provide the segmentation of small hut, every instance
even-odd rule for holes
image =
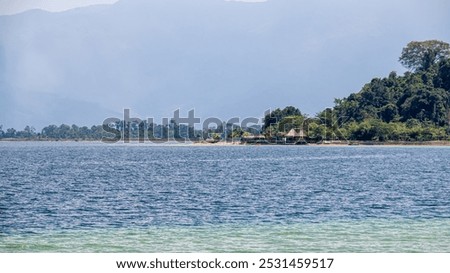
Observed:
[[[285,136],[285,143],[288,144],[295,144],[301,142],[305,142],[304,139],[304,132],[301,128],[300,130],[291,129]]]
[[[250,135],[248,136],[244,136],[241,138],[241,142],[247,144],[268,144],[268,142],[265,137],[264,135]]]

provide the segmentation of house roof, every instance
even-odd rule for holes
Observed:
[[[303,130],[300,130],[300,132],[298,132],[294,129],[291,129],[286,135],[286,137],[303,137],[304,135]]]

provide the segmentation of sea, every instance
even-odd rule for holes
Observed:
[[[412,146],[257,146],[234,145],[230,146],[134,143],[124,144],[112,144],[81,142],[0,142],[0,253],[32,252],[79,252],[83,253],[108,252],[265,252],[299,253],[342,252],[372,253],[379,252],[450,252],[450,147]]]

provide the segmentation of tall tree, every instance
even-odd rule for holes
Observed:
[[[436,85],[441,88],[446,89],[444,90],[450,91],[450,59],[449,59],[440,63],[437,77],[435,80]]]
[[[429,69],[432,65],[446,59],[450,58],[450,45],[446,42],[435,40],[429,40],[425,41],[413,41],[408,44],[403,50],[401,55],[399,59],[400,63],[407,68],[415,71],[420,70],[425,70]]]
[[[302,114],[300,110],[299,109],[292,106],[287,106],[282,111],[279,107],[273,111],[272,111],[264,117],[264,128],[269,128],[271,125],[276,124],[281,121],[284,117],[293,116],[302,116]]]

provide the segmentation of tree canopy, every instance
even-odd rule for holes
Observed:
[[[442,41],[434,40],[428,40],[426,41],[413,41],[408,44],[403,50],[399,59],[403,66],[407,68],[415,71],[420,70],[426,70],[435,64],[446,59],[450,58],[450,47],[448,43]]]
[[[288,106],[283,109],[278,108],[272,111],[264,117],[264,128],[267,128],[274,124],[278,124],[282,119],[291,116],[302,116],[302,115],[301,111],[297,108],[292,106]]]

